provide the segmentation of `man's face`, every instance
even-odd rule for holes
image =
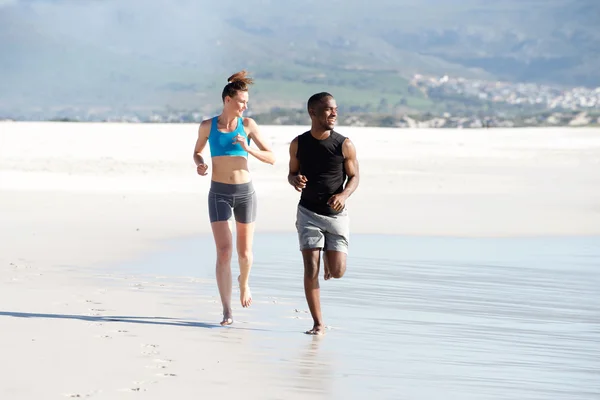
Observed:
[[[337,105],[335,99],[331,97],[329,97],[321,100],[314,108],[311,115],[313,121],[320,125],[323,129],[330,130],[334,129],[335,124],[337,119]]]
[[[226,97],[226,103],[228,107],[233,113],[239,117],[241,117],[243,113],[247,108],[248,103],[249,95],[247,91],[238,91],[233,98]]]

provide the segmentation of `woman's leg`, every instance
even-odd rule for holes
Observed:
[[[253,259],[253,253],[252,249],[253,245],[254,227],[254,222],[246,223],[236,222],[236,231],[237,235],[236,240],[237,250],[240,272],[238,279],[240,290],[240,302],[243,307],[249,307],[252,302],[252,298],[249,286],[249,277]]]
[[[255,223],[257,211],[257,196],[253,188],[252,183],[248,183],[246,192],[236,198],[233,209],[236,221],[236,243],[240,272],[238,279],[240,290],[240,301],[243,307],[249,307],[252,302],[252,298],[249,286],[249,278],[253,260],[253,242]]]
[[[210,221],[216,248],[216,276],[218,288],[223,308],[223,319],[220,325],[228,325],[233,323],[231,305],[232,283],[231,267],[232,247],[232,234],[229,219],[232,214],[232,200],[229,196],[215,193],[211,190],[208,197],[209,217]]]
[[[233,323],[231,306],[232,286],[231,261],[232,255],[232,232],[228,221],[218,221],[211,224],[216,247],[216,276],[218,288],[223,308],[223,320],[220,325],[228,325]]]

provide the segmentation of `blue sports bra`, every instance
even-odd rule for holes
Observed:
[[[231,132],[222,132],[217,129],[218,120],[218,116],[212,117],[211,128],[208,140],[209,142],[211,157],[222,156],[241,156],[247,158],[248,154],[239,143],[232,144],[236,135],[240,135],[247,138],[248,146],[250,143],[250,139],[245,132],[242,118],[238,118],[237,128]]]

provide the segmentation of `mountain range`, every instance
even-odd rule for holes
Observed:
[[[27,113],[39,109],[49,110],[73,107],[100,109],[185,108],[211,113],[220,106],[220,92],[228,76],[240,69],[248,69],[257,80],[251,95],[252,107],[261,108],[302,106],[310,94],[323,90],[332,91],[348,107],[385,102],[423,110],[435,107],[432,101],[408,84],[414,74],[462,76],[466,78],[547,84],[563,87],[600,85],[600,3],[596,0],[507,0],[496,2],[485,0],[328,0],[307,0],[292,2],[265,0],[202,2],[187,0],[0,0],[0,110]]]

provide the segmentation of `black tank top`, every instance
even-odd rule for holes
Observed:
[[[342,146],[346,137],[333,131],[325,140],[317,140],[308,131],[298,136],[298,147],[296,155],[300,164],[300,174],[306,176],[307,180],[306,186],[302,191],[300,199],[300,205],[316,213],[323,215],[333,215],[338,213],[327,204],[328,199],[334,194],[342,192],[347,177],[344,165],[344,157],[342,151]]]

